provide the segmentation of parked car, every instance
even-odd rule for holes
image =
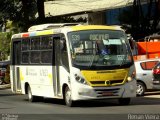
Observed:
[[[160,62],[158,62],[158,64],[154,67],[152,71],[153,75],[153,88],[156,89],[160,89]]]
[[[9,64],[10,66],[10,61],[0,61],[0,85],[6,82],[3,80],[5,79],[6,71]]]
[[[160,61],[160,59],[144,59],[146,60],[141,60],[135,61],[136,74],[137,86],[137,92],[136,92],[138,96],[140,96],[144,95],[144,93],[148,90],[152,90],[154,89],[153,86],[152,78],[153,80],[152,70],[155,65]]]

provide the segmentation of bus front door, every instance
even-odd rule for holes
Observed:
[[[53,75],[54,78],[53,79],[54,93],[55,95],[61,97],[62,95],[61,82],[65,80],[69,80],[68,81],[70,80],[69,67],[68,56],[66,42],[65,38],[62,34],[61,37],[55,38],[53,38],[54,43],[54,47],[53,51],[54,55],[52,55],[56,58],[53,59],[55,64],[53,69],[53,73],[54,77]]]
[[[60,50],[60,37],[57,37],[53,38],[54,43],[52,44],[54,44],[53,47],[54,45],[53,52],[53,57],[54,55],[53,62],[53,87],[55,96],[59,96],[60,92],[60,72],[59,74],[60,70],[59,71],[60,67],[60,53],[61,55]]]

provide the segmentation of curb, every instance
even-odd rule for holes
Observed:
[[[152,92],[146,92],[145,96],[143,97],[150,98],[160,98],[160,91],[154,91]]]
[[[8,89],[12,87],[11,86],[10,84],[3,84],[5,85],[0,85],[0,90],[4,89]]]
[[[160,95],[151,95],[149,96],[145,96],[145,98],[160,98]]]

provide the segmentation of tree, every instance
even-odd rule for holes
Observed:
[[[21,31],[26,31],[31,24],[31,21],[33,21],[37,18],[35,18],[35,14],[37,13],[37,8],[36,4],[37,5],[35,0],[17,0],[21,5],[20,11],[18,12],[20,17],[19,16],[19,20],[18,18],[16,22],[14,19],[15,23],[17,23],[17,27],[20,27],[21,29]]]
[[[15,17],[17,13],[18,8],[17,7],[19,6],[15,6],[13,1],[11,0],[6,0],[2,1],[2,0],[0,2],[0,20],[1,28],[4,28],[5,30],[5,26],[8,19],[13,19],[17,18]],[[3,32],[3,29],[2,30]]]
[[[1,33],[0,34],[0,61],[5,60],[7,59],[10,53],[10,42],[12,33],[10,32],[3,32]]]
[[[45,18],[44,7],[44,0],[37,0],[37,4],[38,16],[39,21],[43,23]]]
[[[73,18],[69,16],[53,17],[45,17],[44,8],[44,2],[49,0],[6,0],[2,1],[2,0],[0,2],[0,23],[1,27],[6,28],[6,23],[8,20],[12,21],[12,30],[15,32],[23,32],[27,31],[30,26],[37,24],[48,23],[52,22],[56,23],[63,22],[77,22],[77,20],[74,20]],[[36,15],[38,11],[38,18],[36,18]],[[86,21],[86,19],[81,19],[83,21]],[[79,19],[78,21],[80,21],[80,19]],[[4,30],[5,32],[5,29]]]
[[[5,26],[7,20],[13,21],[12,22],[14,27],[15,26],[20,29],[17,31],[26,31],[30,25],[30,21],[32,21],[36,18],[34,17],[36,13],[36,6],[35,8],[36,1],[34,0],[6,0],[2,1],[2,0],[0,2],[0,22],[1,26]]]

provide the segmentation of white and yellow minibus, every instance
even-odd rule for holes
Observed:
[[[134,63],[132,56],[131,49],[125,33],[120,27],[116,26],[89,25],[69,24],[44,24],[42,25],[33,26],[29,28],[28,32],[24,33],[15,34],[12,36],[11,49],[11,64],[10,68],[11,86],[13,92],[17,93],[28,94],[29,101],[33,102],[40,96],[48,98],[55,98],[64,99],[67,106],[73,106],[75,101],[82,100],[101,99],[105,99],[114,98],[118,99],[120,104],[126,105],[130,103],[130,98],[135,97],[136,95],[136,85]]]

